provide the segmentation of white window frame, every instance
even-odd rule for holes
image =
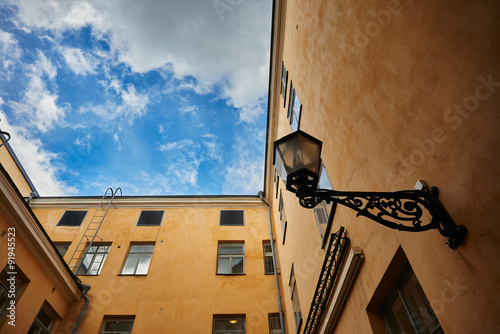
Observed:
[[[137,243],[135,244],[131,244],[127,257],[122,268],[121,275],[147,275],[151,262],[155,244],[153,243]],[[133,255],[139,255],[138,259],[132,261],[136,261],[133,272],[131,273],[126,273],[124,272],[127,267],[127,265],[131,259]],[[147,263],[147,267],[145,272],[137,272],[139,266],[144,258]],[[133,249],[143,246],[152,246],[153,248],[149,251],[140,251]]]
[[[282,244],[286,243],[285,242],[286,233],[287,227],[287,222],[286,215],[284,207],[284,203],[283,198],[282,191],[280,188],[280,193],[279,204],[278,208],[280,215],[280,219],[282,231]]]
[[[107,317],[105,316],[103,321],[103,325],[101,327],[99,334],[130,334],[132,331],[133,326],[135,319],[135,317]],[[105,330],[106,325],[110,322],[118,322],[116,321],[123,322],[132,323],[132,327],[131,330],[126,332],[122,330],[118,331],[115,331]]]
[[[220,242],[218,245],[217,269],[217,274],[224,275],[241,275],[245,274],[245,246],[244,242]],[[241,273],[233,273],[233,259],[243,257],[243,267]],[[231,253],[227,254],[225,253],[221,254],[221,248],[228,247],[233,247],[237,245],[242,247],[242,253]],[[219,265],[221,258],[229,259],[229,263],[230,273],[220,272],[221,269]]]
[[[300,126],[300,121],[302,105],[298,96],[295,88],[293,84],[293,82],[291,82],[290,87],[289,103],[288,116],[289,122],[293,132],[298,130]]]
[[[270,275],[275,273],[274,262],[273,257],[273,253],[272,248],[271,241],[264,241],[263,244],[264,265],[264,271],[266,275]],[[266,268],[266,259],[270,259],[270,260],[272,267],[272,271],[267,271]],[[266,252],[266,247],[267,245],[270,249],[270,251]]]
[[[410,266],[407,267],[403,273],[387,298],[381,309],[381,315],[387,330],[388,334],[397,334],[391,331],[387,318],[387,314],[392,306],[398,301],[402,304],[408,318],[409,323],[413,328],[416,333],[430,332],[439,334],[444,332],[433,310],[429,301],[425,295],[416,276]],[[410,299],[405,290],[411,280],[413,280],[420,289],[422,294],[419,296],[425,298],[427,304],[426,308],[419,307],[419,310],[415,310],[410,301],[411,300],[415,300],[415,295]],[[428,327],[432,321],[435,321],[433,328]],[[435,316],[435,320],[431,318]]]
[[[283,101],[283,107],[287,106],[286,105],[286,96],[288,77],[288,72],[283,60],[282,65],[281,86],[281,91],[280,93],[282,97]]]
[[[78,267],[77,271],[77,275],[95,276],[99,275],[111,248],[111,243],[104,244],[92,244],[91,248],[94,248],[89,250],[86,249],[83,257]],[[93,266],[96,264],[96,259],[99,255],[104,255],[99,264],[97,261],[97,267]],[[89,258],[90,263],[87,267],[87,269],[83,269],[83,263]]]
[[[324,240],[326,233],[323,232],[323,226],[325,226],[327,226],[330,221],[331,217],[330,217],[333,213],[334,207],[337,205],[333,202],[328,203],[325,201],[323,201],[314,208],[314,212],[320,234],[322,240]],[[332,190],[331,182],[327,173],[323,161],[321,161],[318,185],[319,188]],[[325,227],[325,231],[327,232]]]

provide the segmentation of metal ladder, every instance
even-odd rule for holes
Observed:
[[[120,192],[120,196],[122,196],[122,192],[121,188],[117,188],[114,192],[112,188],[108,188],[102,198],[94,214],[80,240],[80,241],[67,265],[75,275],[81,263],[94,241],[97,236],[97,234],[114,199],[118,191]],[[106,204],[106,199],[109,199],[109,203]]]

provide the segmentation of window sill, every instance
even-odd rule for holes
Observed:
[[[216,273],[217,276],[244,276],[247,274],[243,273],[237,273],[233,274],[227,273]]]
[[[117,274],[117,276],[147,276],[147,274]]]

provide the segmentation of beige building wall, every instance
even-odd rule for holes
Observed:
[[[23,197],[29,197],[31,192],[35,191],[30,184],[31,181],[28,180],[22,170],[21,171],[22,166],[19,166],[14,158],[7,148],[8,146],[10,147],[8,143],[0,147],[0,162],[3,167],[7,172],[14,182],[21,193]]]
[[[469,235],[456,251],[449,248],[437,230],[418,233],[398,232],[379,225],[342,206],[338,207],[332,226],[332,233],[344,225],[352,245],[362,248],[364,259],[335,329],[335,333],[385,333],[378,310],[387,293],[386,285],[397,275],[394,263],[405,254],[446,333],[491,333],[500,331],[500,305],[495,298],[500,291],[498,246],[500,239],[497,214],[500,204],[499,184],[500,158],[498,151],[500,140],[500,66],[498,60],[500,53],[500,7],[497,1],[466,2],[404,1],[379,1],[347,3],[339,1],[276,1],[273,43],[269,125],[268,162],[272,161],[272,142],[292,132],[287,115],[292,81],[302,104],[300,129],[323,141],[322,158],[333,187],[339,190],[393,191],[413,188],[419,178],[440,189],[440,199],[456,223],[467,226]],[[287,223],[285,243],[282,237],[272,163],[267,163],[266,194],[272,203],[287,314],[288,332],[295,332],[288,281],[292,264],[295,270],[303,320],[306,320],[324,256],[318,228],[313,211],[301,208],[293,194],[286,191],[280,179],[277,192],[283,192]],[[280,93],[282,60],[289,71],[285,107]]]
[[[81,309],[81,291],[79,286],[65,266],[48,238],[32,213],[26,205],[25,201],[2,167],[0,173],[0,271],[6,270],[7,278],[16,278],[15,284],[8,280],[8,292],[7,296],[2,291],[2,304],[6,297],[9,305],[6,312],[0,319],[0,333],[16,334],[27,333],[41,308],[45,304],[52,319],[50,327],[58,332],[62,327],[62,320],[67,316],[70,309]],[[18,291],[13,298],[14,290]],[[1,283],[5,284],[3,278]]]
[[[90,303],[81,325],[81,333],[97,333],[100,329],[104,316],[135,316],[133,333],[211,333],[214,315],[245,315],[247,333],[268,333],[268,314],[278,312],[274,275],[265,275],[264,264],[263,242],[270,239],[268,215],[267,208],[258,197],[195,198],[125,197],[115,199],[97,235],[96,241],[111,243],[111,248],[99,276],[79,276],[83,283],[91,285],[89,293]],[[69,260],[93,214],[99,200],[94,198],[37,198],[32,201],[32,207],[54,243],[71,242],[71,246],[65,256],[65,261]],[[217,275],[217,261],[218,243],[230,241],[245,242],[244,275]],[[154,251],[147,276],[126,276],[121,273],[131,243],[146,243],[155,243]],[[78,227],[62,227],[57,225],[65,210],[89,210],[82,225]],[[219,226],[220,209],[227,210],[244,210],[244,226]],[[165,210],[161,226],[136,226],[141,210]],[[67,322],[75,321],[68,317]]]

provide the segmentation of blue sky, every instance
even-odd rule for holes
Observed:
[[[256,194],[263,186],[263,178],[271,15],[272,0],[214,0],[124,1],[0,0],[0,128],[13,136],[10,143],[41,196],[80,195],[102,195],[108,187],[122,187],[124,195],[181,195]]]

